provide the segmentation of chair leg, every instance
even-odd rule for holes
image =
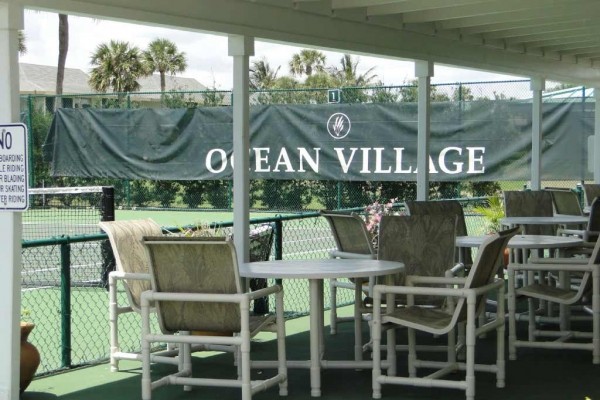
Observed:
[[[593,364],[600,364],[600,281],[600,271],[596,267],[592,273],[592,282],[593,280],[592,289],[592,321],[593,327],[592,325],[593,356]]]
[[[466,390],[466,400],[474,400],[475,396],[475,343],[476,339],[475,326],[476,323],[474,299],[468,298],[467,301],[467,314],[466,337],[466,378],[465,378],[467,387]]]
[[[279,293],[276,297],[276,306],[277,328],[277,347],[278,369],[279,374],[286,377],[283,381],[279,383],[279,396],[288,396],[288,387],[286,354],[285,337],[286,337],[285,328],[284,309],[283,294]]]
[[[532,298],[528,298],[528,340],[531,342],[535,341],[535,337],[534,333],[536,325],[535,318],[535,306],[534,299]]]
[[[142,375],[141,384],[142,400],[151,400],[151,374],[150,367],[151,369],[150,350],[150,343],[145,337],[150,333],[149,324],[148,317],[149,319],[149,312],[147,308],[142,308],[142,344]]]
[[[408,367],[409,377],[416,378],[417,374],[417,369],[415,365],[415,361],[417,360],[416,349],[416,333],[414,329],[408,328],[407,337],[408,335]]]
[[[117,372],[119,361],[114,355],[119,351],[118,330],[117,289],[117,280],[109,274],[109,316],[110,338],[110,360],[111,372]]]
[[[509,319],[508,318],[509,326],[509,335],[508,339],[509,349],[509,360],[517,360],[515,341],[516,343],[516,307],[515,284],[515,272],[512,270],[508,270],[508,294],[507,298]]]
[[[505,313],[504,306],[505,302],[504,295],[504,289],[500,289],[498,292],[498,303],[496,317],[497,320],[501,320],[502,322],[498,327],[496,331],[497,349],[496,363],[497,371],[496,376],[497,382],[496,386],[499,388],[505,387],[505,342],[504,338],[505,332]]]
[[[377,381],[381,375],[381,334],[382,336],[381,327],[381,322],[379,318],[377,320],[374,318],[371,324],[372,357],[373,366],[372,373],[372,399],[381,399],[381,384]],[[388,355],[389,357],[389,350]]]

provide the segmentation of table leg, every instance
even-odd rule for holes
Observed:
[[[363,280],[358,277],[355,281],[355,294],[354,317],[354,326],[355,344],[354,346],[355,360],[360,362],[363,358],[362,339],[362,316],[360,304],[362,300],[362,292]]]
[[[321,397],[321,388],[320,363],[321,359],[320,355],[322,336],[321,334],[320,323],[323,319],[323,310],[319,308],[321,301],[318,300],[322,298],[322,289],[320,294],[318,289],[322,286],[322,280],[316,279],[309,279],[310,295],[310,370],[311,392],[312,397]]]

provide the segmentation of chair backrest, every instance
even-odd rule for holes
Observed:
[[[366,227],[364,220],[358,215],[354,213],[346,213],[337,211],[323,210],[320,213],[328,222],[335,241],[338,251],[346,253],[352,253],[361,255],[374,256],[375,252],[373,246],[372,237]]]
[[[591,205],[593,201],[596,197],[600,197],[600,184],[585,184],[584,182],[583,187],[585,195],[586,203],[589,207]]]
[[[582,211],[577,194],[570,190],[546,190],[551,194],[555,212],[556,214],[571,215],[583,215]]]
[[[554,216],[552,196],[548,191],[504,191],[504,204],[506,217]],[[523,231],[525,234],[540,235],[555,235],[557,228],[555,225],[528,225],[523,226]]]
[[[231,294],[242,293],[235,248],[232,242],[224,238],[206,237],[163,237],[145,237],[144,241],[150,257],[150,269],[152,280],[152,290],[156,292]],[[156,301],[156,308],[160,327],[163,332],[192,331],[225,331],[238,332],[240,328],[240,311],[239,304],[235,303]]]
[[[149,274],[149,262],[146,250],[143,244],[142,240],[144,236],[158,236],[162,235],[162,229],[157,223],[150,219],[144,219],[142,220],[114,221],[108,221],[100,222],[99,226],[108,236],[115,259],[117,271],[132,273],[142,273]],[[131,307],[139,312],[140,306],[140,298],[142,292],[151,288],[150,281],[134,280],[125,280],[125,286],[127,294]]]
[[[500,263],[498,261],[502,255],[510,239],[519,231],[519,227],[515,227],[489,236],[479,247],[475,261],[468,274],[464,287],[466,289],[472,289],[481,287],[493,281],[497,274]],[[454,315],[454,322],[461,322],[466,320],[467,316],[467,306],[465,298],[461,298],[457,302]],[[486,296],[482,295],[477,297],[475,308],[477,313],[484,312],[485,306]]]
[[[588,222],[584,236],[584,240],[588,242],[592,242],[597,240],[600,234],[600,197],[596,197],[592,202],[590,209]]]
[[[445,275],[446,271],[453,267],[454,263],[456,220],[455,216],[429,215],[415,215],[411,216],[383,216],[380,223],[378,259],[382,260],[403,262],[405,266],[404,272],[395,276],[385,278],[385,284],[404,285],[405,275],[435,276],[440,277]],[[420,304],[428,304],[440,302],[440,298],[429,298],[420,295],[415,301]],[[393,277],[393,282],[389,281]]]
[[[426,201],[409,201],[411,200],[405,202],[406,207],[409,215],[439,215],[452,216],[456,217],[456,236],[467,236],[468,234],[464,213],[464,211],[460,203],[456,200]],[[465,265],[472,265],[472,259],[471,252],[466,252],[464,261]],[[458,252],[455,260],[458,261]]]
[[[268,261],[270,257],[273,242],[274,232],[274,228],[272,224],[263,224],[251,230],[249,236],[249,262],[264,261]]]

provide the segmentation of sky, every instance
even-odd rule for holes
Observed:
[[[194,78],[205,86],[225,90],[231,89],[233,85],[233,60],[227,53],[227,37],[202,33],[79,17],[69,15],[69,49],[65,67],[79,69],[89,72],[90,68],[89,60],[91,55],[99,44],[113,40],[126,41],[142,50],[155,38],[166,38],[175,43],[180,51],[185,52],[189,67],[178,76]],[[20,56],[20,61],[26,63],[56,66],[58,57],[58,14],[25,10],[25,32],[27,54]],[[363,73],[371,67],[376,67],[372,72],[386,85],[399,85],[414,79],[414,62],[370,57],[360,55],[359,60],[359,73]],[[255,44],[255,55],[250,61],[265,58],[273,69],[280,67],[279,76],[289,75],[288,64],[293,55],[299,52],[303,48],[260,41],[256,39]],[[447,67],[435,65],[432,83],[445,83],[523,79],[519,77],[479,71]],[[338,65],[343,53],[323,51],[327,55],[326,65]]]

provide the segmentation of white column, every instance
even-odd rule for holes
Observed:
[[[233,150],[234,160],[233,183],[234,243],[236,247],[239,263],[249,261],[249,154],[250,145],[249,134],[249,57],[254,54],[254,37],[231,35],[228,41],[229,55],[233,57],[234,64],[233,69]]]
[[[542,93],[545,89],[545,79],[537,77],[531,79],[530,87],[533,93],[532,100],[532,139],[531,162],[531,190],[541,190],[541,154],[542,132]]]
[[[0,280],[0,319],[2,327],[0,331],[0,400],[19,400],[20,333],[21,270],[22,266],[21,253],[21,239],[22,235],[21,214],[16,212],[0,212],[0,269],[2,276]],[[15,2],[0,1],[0,123],[10,123],[19,122],[19,81],[18,58],[18,30],[23,28],[23,8]]]
[[[423,201],[428,199],[429,185],[429,165],[430,143],[430,81],[433,74],[433,62],[427,61],[415,61],[415,75],[418,79],[418,131],[417,154],[417,200]]]
[[[593,151],[590,153],[594,156],[593,163],[593,175],[595,183],[600,183],[600,87],[594,87],[595,107],[595,121],[594,130]]]

